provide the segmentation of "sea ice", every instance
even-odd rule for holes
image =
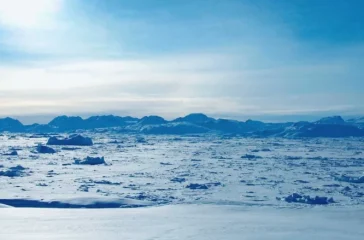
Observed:
[[[75,160],[75,164],[86,165],[95,165],[106,164],[105,159],[104,161],[104,157],[91,157],[87,156],[85,159],[81,160],[77,159]]]
[[[74,134],[76,135],[71,135],[67,138],[59,139],[56,137],[50,137],[47,143],[47,145],[65,145],[84,146],[92,146],[93,144],[92,140],[91,138],[80,136],[82,135]]]
[[[42,145],[38,145],[36,149],[38,153],[47,154],[53,154],[57,152],[54,149],[47,146]]]

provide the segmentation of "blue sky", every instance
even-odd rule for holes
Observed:
[[[124,0],[12,0],[0,0],[0,114],[13,116],[54,115],[60,114],[81,115],[104,113],[138,116],[156,114],[171,118],[193,112],[204,112],[213,116],[240,118],[254,117],[264,119],[286,116],[364,115],[363,99],[364,73],[362,66],[364,55],[364,16],[361,11],[364,7],[364,2],[360,0],[225,0]]]

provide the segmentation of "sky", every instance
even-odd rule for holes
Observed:
[[[194,112],[202,112],[212,116],[239,119],[255,118],[262,119],[287,119],[331,115],[364,115],[364,27],[364,0],[184,0],[27,0],[0,0],[0,116],[12,116],[33,121],[46,121],[46,116],[108,114],[140,116],[149,115],[159,115],[168,119]]]

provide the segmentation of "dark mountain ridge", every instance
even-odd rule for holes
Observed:
[[[9,117],[0,119],[0,132],[17,132],[40,133],[49,133],[72,132],[79,130],[85,130],[104,129],[107,131],[115,131],[121,133],[165,134],[174,134],[178,135],[185,134],[201,134],[205,133],[224,134],[233,134],[245,136],[252,136],[267,137],[271,136],[282,137],[364,137],[364,129],[361,124],[363,118],[353,119],[346,121],[340,116],[325,117],[315,122],[306,122],[266,123],[254,120],[240,121],[228,119],[216,119],[201,113],[193,113],[186,116],[177,118],[169,122],[160,116],[147,116],[140,119],[132,117],[123,117],[111,115],[98,116],[94,116],[84,119],[77,116],[60,116],[55,118],[47,124],[40,124],[24,125],[19,121]]]

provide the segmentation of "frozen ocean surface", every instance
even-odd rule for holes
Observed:
[[[364,138],[306,138],[297,139],[275,138],[249,138],[213,135],[164,136],[86,132],[82,135],[92,138],[93,146],[73,146],[51,145],[54,151],[39,151],[39,146],[45,146],[50,135],[13,134],[5,133],[0,136],[0,239],[195,239],[361,239],[364,220]],[[60,133],[59,138],[68,136]]]
[[[126,199],[139,201],[154,205],[201,203],[240,205],[251,205],[295,208],[308,206],[285,201],[291,199],[323,197],[334,200],[330,204],[337,206],[364,204],[364,141],[359,138],[335,139],[316,139],[252,138],[231,137],[211,135],[177,137],[173,136],[133,135],[99,133],[85,133],[95,141],[92,146],[69,147],[61,146],[52,146],[56,153],[44,153],[37,151],[38,145],[47,143],[48,136],[33,137],[25,134],[5,134],[0,137],[0,190],[0,203],[17,206],[34,207],[35,202],[54,201],[70,198]],[[17,155],[10,155],[11,151],[16,151]],[[309,205],[316,202],[308,201]]]

